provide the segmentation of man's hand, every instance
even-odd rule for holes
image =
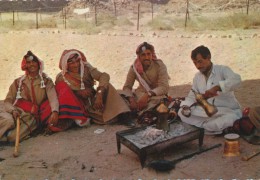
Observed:
[[[184,105],[180,108],[182,108],[181,112],[184,116],[189,117],[190,117],[191,113],[191,110],[189,106],[185,105]]]
[[[138,104],[138,110],[142,110],[146,107],[147,107],[149,99],[149,96],[146,92],[139,100],[137,104]]]
[[[85,88],[87,89],[79,90],[78,89],[77,94],[83,98],[86,98],[92,96],[92,90],[89,88]]]
[[[216,85],[218,86],[215,86],[210,89],[206,91],[205,92],[203,95],[203,97],[207,99],[212,97],[217,96],[217,92],[220,91],[221,91],[221,90],[220,86]]]
[[[19,111],[15,110],[13,110],[12,113],[13,118],[16,120],[18,116],[19,118],[20,115]]]
[[[103,111],[104,106],[103,101],[103,94],[102,93],[98,93],[97,92],[95,101],[93,107],[93,108],[97,110]]]
[[[133,98],[135,97],[129,97],[130,108],[133,112],[134,111],[138,109],[138,105],[135,99]]]
[[[58,122],[58,112],[57,111],[53,111],[50,116],[47,122],[48,122],[49,126],[56,126]]]

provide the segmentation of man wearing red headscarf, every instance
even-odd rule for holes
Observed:
[[[123,93],[128,99],[131,110],[138,112],[139,118],[144,112],[148,112],[154,108],[160,102],[162,98],[166,97],[169,89],[169,76],[165,65],[161,59],[157,59],[154,48],[151,44],[144,42],[137,47],[136,53],[137,57],[133,64],[129,69],[125,83],[123,87]],[[136,80],[139,82],[139,86],[133,91],[133,86]]]
[[[60,59],[59,67],[61,71],[56,78],[56,89],[58,96],[60,107],[59,122],[68,121],[76,122],[75,123],[80,126],[85,126],[92,119],[95,123],[102,124],[106,124],[117,120],[117,116],[123,113],[131,111],[123,99],[117,92],[115,88],[109,83],[110,77],[107,73],[101,72],[91,65],[86,59],[85,55],[81,51],[74,49],[70,49],[63,52]],[[97,87],[95,87],[97,81],[98,83]]]
[[[50,126],[57,121],[58,117],[59,105],[56,92],[55,87],[52,81],[43,71],[43,62],[35,55],[29,50],[26,55],[22,58],[21,69],[26,72],[22,77],[15,79],[11,86],[10,85],[9,91],[4,101],[4,104],[6,112],[0,113],[0,138],[6,139],[9,141],[14,141],[16,132],[14,128],[17,117],[20,117],[21,121],[20,135],[20,139],[24,138],[31,133],[38,127],[41,126],[41,127]]]

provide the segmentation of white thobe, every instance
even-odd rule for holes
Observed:
[[[218,134],[222,133],[222,130],[233,125],[234,121],[242,117],[242,113],[241,108],[234,94],[234,90],[240,85],[241,81],[241,77],[237,74],[232,71],[229,67],[220,65],[213,65],[211,73],[207,81],[205,77],[201,72],[196,73],[193,82],[192,89],[199,93],[204,94],[206,90],[208,90],[217,85],[219,85],[221,89],[217,96],[207,99],[208,102],[215,105],[219,111],[215,115],[208,117],[203,108],[198,105],[191,107],[191,116],[189,117],[184,116],[181,112],[182,108],[180,108],[178,114],[183,122],[205,129],[207,134]],[[185,99],[181,104],[181,106],[185,105],[189,106],[196,102],[194,93],[191,90],[188,95]]]

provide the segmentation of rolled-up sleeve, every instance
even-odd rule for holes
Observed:
[[[229,67],[223,66],[221,70],[224,78],[223,78],[224,80],[219,81],[219,84],[223,93],[233,91],[239,87],[241,83],[241,76],[238,74],[232,71]]]

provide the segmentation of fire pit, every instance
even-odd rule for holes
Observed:
[[[178,121],[170,124],[170,129],[167,133],[161,130],[156,129],[155,126],[150,126],[135,128],[127,130],[116,132],[117,144],[117,149],[119,154],[121,151],[121,143],[137,154],[140,160],[142,168],[144,167],[147,155],[155,152],[159,153],[166,149],[167,147],[180,144],[186,143],[193,140],[198,139],[199,141],[199,149],[203,145],[204,131],[203,129],[192,126],[187,124],[183,122]]]

